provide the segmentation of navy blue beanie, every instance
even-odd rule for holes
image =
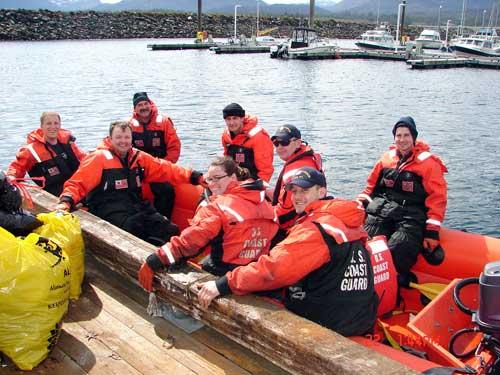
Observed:
[[[405,127],[409,129],[411,134],[412,134],[413,139],[416,140],[418,133],[415,122],[413,118],[409,116],[404,116],[399,119],[394,126],[392,131],[393,135],[394,136],[395,136],[397,128],[401,127]]]

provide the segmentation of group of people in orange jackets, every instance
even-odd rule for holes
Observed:
[[[56,209],[72,210],[82,203],[94,214],[157,246],[157,250],[146,258],[137,275],[142,286],[151,292],[155,273],[204,252],[208,254],[201,262],[201,268],[218,276],[217,280],[200,284],[198,297],[202,307],[207,309],[214,298],[232,293],[240,295],[260,291],[271,291],[289,310],[348,336],[369,333],[378,313],[395,307],[395,301],[384,299],[384,289],[408,286],[412,267],[424,247],[432,250],[439,246],[439,232],[446,208],[445,166],[438,157],[430,153],[428,144],[416,139],[418,134],[414,120],[408,116],[397,121],[392,130],[395,143],[379,160],[368,177],[368,184],[356,200],[348,201],[328,196],[326,180],[320,157],[303,139],[299,128],[288,124],[280,125],[272,137],[237,103],[228,104],[222,112],[226,127],[222,135],[223,155],[212,161],[206,174],[176,165],[180,154],[181,144],[170,117],[161,114],[145,92],[137,92],[133,98],[133,114],[131,120],[112,122],[107,137],[95,151],[87,155],[77,147],[71,134],[62,128],[59,114],[52,112],[42,114],[40,128],[29,134],[27,145],[21,148],[6,172],[9,179],[22,178],[27,173],[32,177],[44,177],[46,190],[60,197]],[[180,233],[176,225],[169,220],[175,197],[173,186],[182,183],[200,184],[211,192],[209,199],[201,202],[189,226]],[[375,284],[369,244],[370,238],[385,236],[395,267],[389,280]],[[284,163],[273,189],[268,185],[274,172],[273,161],[274,151]]]

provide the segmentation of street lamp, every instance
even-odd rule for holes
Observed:
[[[438,33],[440,29],[440,15],[442,7],[442,5],[440,5],[438,9],[438,16],[437,23]]]
[[[234,10],[234,40],[236,43],[237,35],[237,8],[241,7],[241,5],[235,5]]]

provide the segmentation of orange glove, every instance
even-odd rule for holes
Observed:
[[[149,292],[152,292],[152,286],[153,280],[155,273],[151,268],[146,262],[144,262],[141,267],[138,273],[138,279],[140,283],[143,287],[145,289]]]
[[[440,241],[435,239],[429,238],[424,238],[423,243],[423,245],[424,249],[428,249],[432,251],[440,244]]]

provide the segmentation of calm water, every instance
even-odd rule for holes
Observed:
[[[449,199],[446,226],[500,237],[500,191],[499,122],[500,71],[464,69],[413,71],[402,62],[366,61],[361,60],[283,61],[270,59],[267,54],[251,55],[216,55],[206,51],[147,51],[146,44],[153,42],[160,43],[168,40],[115,40],[105,41],[26,42],[0,43],[0,79],[2,90],[0,169],[5,169],[25,140],[27,132],[39,126],[39,117],[42,111],[52,109],[62,113],[63,127],[71,129],[84,149],[92,149],[106,134],[108,125],[111,121],[130,116],[132,109],[131,97],[135,91],[147,91],[161,111],[171,116],[183,143],[180,164],[205,171],[210,160],[221,152],[220,136],[224,126],[221,110],[227,104],[236,100],[250,113],[258,115],[261,123],[272,134],[281,123],[293,123],[302,130],[303,136],[324,158],[330,192],[339,197],[353,198],[363,189],[367,175],[380,155],[392,142],[391,126],[401,115],[412,115],[416,121],[420,138],[429,142],[432,151],[443,159],[448,167]],[[276,159],[277,176],[281,163]],[[341,41],[341,45],[350,45],[349,41]]]

